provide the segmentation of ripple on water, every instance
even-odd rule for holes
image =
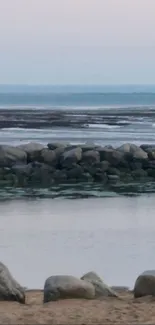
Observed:
[[[86,183],[88,184],[83,183],[79,184],[66,184],[56,185],[50,188],[14,188],[10,187],[0,188],[0,200],[9,200],[27,198],[27,199],[42,198],[49,198],[54,199],[58,198],[67,199],[95,198],[113,197],[124,196],[134,196],[152,193],[155,193],[155,182],[135,182],[133,183],[126,183],[113,184],[106,186],[102,184]]]

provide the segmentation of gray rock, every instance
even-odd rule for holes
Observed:
[[[82,175],[84,172],[82,166],[76,165],[74,167],[69,170],[66,171],[67,178],[71,179],[75,178],[73,179],[78,179],[82,177]]]
[[[82,148],[80,147],[82,146],[73,144],[68,143],[65,147],[65,152],[78,148]]]
[[[63,169],[61,170],[57,169],[53,174],[53,178],[55,182],[62,182],[62,183],[66,181],[67,179],[66,171]]]
[[[30,176],[29,182],[30,184],[35,186],[37,185],[45,187],[51,186],[52,185],[54,181],[53,180],[53,175],[55,171],[55,167],[54,169],[53,167],[43,163],[38,163],[34,162],[36,163],[32,163],[33,169],[32,167],[32,172]]]
[[[24,288],[19,285],[17,281],[13,278],[10,272],[6,266],[2,263],[0,261],[0,300],[3,301],[16,301],[23,304],[25,303],[25,292]]]
[[[143,169],[143,166],[142,161],[136,161],[138,160],[134,161],[130,161],[129,163],[129,166],[131,170]],[[145,161],[144,162],[145,164]]]
[[[82,150],[83,153],[88,151],[97,150],[97,146],[96,146],[92,143],[93,144],[88,144],[82,145],[80,146]]]
[[[10,167],[15,164],[26,164],[27,160],[27,154],[22,150],[16,147],[8,146],[10,145],[1,145],[0,148],[0,166],[3,167]]]
[[[96,272],[92,271],[91,271],[87,273],[82,276],[81,279],[84,280],[88,281],[92,283],[92,282],[96,282],[96,281],[102,284],[103,282],[103,280],[98,276]]]
[[[155,270],[148,270],[144,271],[141,275],[148,275],[155,276]]]
[[[110,164],[108,161],[102,161],[98,164],[99,165],[95,167],[101,168],[99,169],[103,172],[104,172],[108,171]]]
[[[138,150],[140,149],[142,150],[141,148],[134,144],[130,143],[126,143],[117,148],[118,151],[125,153],[134,153]]]
[[[114,150],[113,146],[109,145],[104,146],[105,149],[110,149]]]
[[[94,164],[84,164],[84,170],[90,173],[90,174],[94,179],[94,180],[98,182],[99,181],[103,182],[102,183],[106,181],[107,179],[106,171],[108,171],[109,165],[110,164],[106,161],[104,161]]]
[[[133,155],[133,158],[137,159],[141,159],[139,160],[144,159],[148,159],[148,155],[145,151],[140,148],[139,147],[139,151],[138,149]]]
[[[89,151],[85,151],[82,156],[82,160],[86,162],[92,163],[96,163],[100,162],[100,155],[98,151],[94,150],[87,150]]]
[[[107,172],[107,174],[111,175],[115,175],[120,176],[121,173],[119,169],[118,168],[110,167]]]
[[[155,168],[151,168],[147,169],[148,176],[152,178],[155,178]]]
[[[44,146],[42,144],[33,142],[30,142],[26,144],[22,144],[17,147],[24,151],[28,154],[35,152],[41,151],[43,148],[44,150]]]
[[[61,156],[61,163],[62,165],[67,167],[68,166],[72,165],[73,163],[77,163],[81,160],[82,156],[82,151],[80,147],[76,147],[76,148],[69,150],[65,150],[65,151]]]
[[[152,150],[148,150],[148,158],[151,160],[155,160],[155,149],[150,149]]]
[[[125,144],[124,144],[118,148],[116,149],[119,151],[125,154],[125,153],[129,153],[132,154],[133,158],[138,159],[147,159],[148,157],[147,151],[146,153],[142,148],[141,148],[137,146],[134,144],[127,143]]]
[[[138,169],[133,171],[132,170],[131,174],[133,177],[133,178],[137,179],[142,178],[146,178],[148,175],[147,171],[142,169]]]
[[[65,151],[65,147],[61,146],[57,148],[54,150],[54,151],[56,155],[56,158],[58,161],[61,156]]]
[[[36,161],[40,161],[40,155],[41,151],[45,148],[44,147],[43,145],[38,143],[31,142],[29,143],[20,145],[17,147],[23,150],[27,153],[28,161],[31,162]]]
[[[155,160],[151,160],[147,159],[148,160],[143,160],[142,164],[142,168],[146,170],[151,169],[149,168],[154,169],[155,169]]]
[[[80,181],[83,182],[92,182],[93,181],[93,177],[91,176],[89,172],[84,172],[79,178]]]
[[[100,277],[94,272],[89,272],[87,273],[81,277],[82,280],[90,282],[95,288],[95,298],[108,297],[106,296],[113,297],[118,297],[117,293],[104,283]]]
[[[12,171],[13,172],[17,175],[21,174],[24,175],[30,175],[32,171],[33,167],[32,168],[32,163],[28,163],[30,164],[20,165],[22,164],[18,165],[18,164],[13,165],[11,169]]]
[[[48,149],[53,150],[63,148],[64,150],[65,147],[66,146],[60,143],[48,143],[47,145]]]
[[[94,181],[98,182],[102,182],[103,186],[104,185],[108,183],[108,179],[107,174],[106,172],[96,171],[95,175],[93,177]]]
[[[92,284],[79,279],[73,276],[61,275],[57,275],[59,276],[52,276],[48,278],[45,282],[44,289],[44,303],[51,301],[55,301],[61,299],[79,298],[80,299],[93,299],[95,296],[95,290],[93,285]]]
[[[52,150],[45,148],[41,151],[40,155],[41,153],[41,158],[42,158],[44,163],[46,164],[53,165],[56,161],[56,153]]]
[[[109,162],[112,166],[119,166],[120,164],[124,165],[125,163],[124,158],[124,154],[121,152],[114,149],[109,148],[103,147],[105,148],[101,148],[99,149],[100,157],[101,161],[105,161],[105,160]]]
[[[147,152],[151,151],[149,150],[154,150],[155,152],[155,144],[143,144],[139,147],[142,149]]]
[[[153,296],[155,296],[155,276],[151,275],[140,275],[137,279],[135,283],[134,290],[133,289],[134,295],[134,297],[137,298],[150,295]]]

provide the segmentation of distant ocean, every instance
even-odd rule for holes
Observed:
[[[109,144],[117,146],[125,142],[133,142],[138,144],[145,143],[155,143],[155,86],[86,86],[6,86],[0,85],[0,142],[15,145],[22,142],[35,141],[43,143],[55,142],[84,143],[90,142],[101,145]],[[67,119],[65,126],[59,121],[50,124],[44,123],[44,116],[53,111],[63,113],[62,119]],[[34,121],[36,112],[40,112],[40,124],[32,126],[31,115]],[[29,115],[25,114],[22,118],[17,115],[16,110],[23,112],[29,110]],[[27,124],[23,127],[22,121],[29,116]],[[12,124],[8,122],[13,120]],[[18,122],[21,118],[21,123]]]

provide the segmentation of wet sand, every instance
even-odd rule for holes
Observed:
[[[110,298],[106,298],[103,300],[94,300],[90,301],[84,300],[63,300],[55,302],[51,302],[43,305],[43,292],[38,290],[39,291],[31,291],[26,293],[26,305],[21,305],[14,302],[0,302],[0,324],[52,324],[67,325],[76,324],[80,325],[91,324],[117,324],[155,324],[155,298],[149,297],[134,299],[132,293],[122,292],[120,294],[120,299]]]
[[[22,128],[29,129],[33,128],[42,129],[40,128],[47,129],[57,127],[77,128],[81,128],[88,129],[89,123],[97,126],[101,124],[112,126],[125,126],[130,125],[133,121],[133,116],[136,122],[137,117],[138,118],[155,120],[155,111],[148,111],[147,106],[146,109],[140,110],[134,108],[129,110],[125,107],[121,109],[91,109],[89,110],[84,108],[72,109],[59,109],[61,108],[54,109],[50,109],[46,108],[42,109],[26,108],[25,109],[17,108],[12,109],[8,108],[1,108],[0,111],[1,114],[0,119],[0,128]]]

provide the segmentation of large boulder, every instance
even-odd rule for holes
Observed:
[[[41,151],[44,147],[42,144],[33,142],[30,142],[26,144],[22,144],[17,147],[21,149],[24,151],[29,154],[35,152]]]
[[[61,146],[55,149],[54,150],[54,151],[56,155],[56,159],[59,160],[59,159],[63,153],[64,153],[66,148],[63,146]]]
[[[153,296],[155,296],[155,276],[153,275],[148,274],[143,274],[139,276],[136,281],[135,284],[133,292],[134,292],[134,297],[137,298],[150,295]]]
[[[100,163],[96,165],[96,168],[99,168],[101,172],[105,172],[108,171],[110,164],[109,162],[105,160],[106,161],[101,161]]]
[[[22,149],[15,147],[7,145],[1,145],[0,148],[0,167],[11,167],[15,164],[17,163],[20,164],[26,164],[27,160],[27,154]]]
[[[134,179],[139,179],[148,177],[148,174],[146,170],[141,169],[137,169],[133,171],[132,170],[131,174]]]
[[[147,151],[146,153],[142,148],[141,148],[134,144],[133,144],[128,143],[124,144],[118,148],[116,149],[119,151],[125,154],[130,154],[133,158],[138,159],[147,159],[148,157]]]
[[[87,151],[90,151],[95,150],[96,151],[98,147],[99,146],[95,146],[92,142],[92,144],[90,143],[86,144],[88,143],[85,144],[80,146],[82,150],[83,153]]]
[[[47,164],[52,165],[56,163],[56,152],[55,154],[54,150],[49,150],[51,149],[44,148],[41,152],[41,157],[44,163]]]
[[[33,171],[33,163],[29,163],[27,164],[22,164],[24,165],[17,164],[13,165],[11,169],[11,173],[9,175],[10,177],[14,177],[14,186],[25,187],[28,185],[28,180],[31,175]]]
[[[29,185],[34,186],[38,186],[38,185],[42,187],[47,187],[52,185],[54,181],[53,180],[53,175],[55,171],[55,168],[46,164],[37,162],[33,162],[32,165],[32,171],[30,176],[28,180]]]
[[[13,278],[10,272],[6,266],[1,262],[0,263],[0,301],[16,301],[23,304],[25,303],[25,292],[24,288],[19,285],[17,281]]]
[[[27,163],[29,164],[17,164],[13,165],[11,169],[13,173],[15,173],[17,175],[22,175],[29,176],[31,173],[33,168],[33,164],[31,163]]]
[[[133,170],[143,169],[143,166],[145,166],[146,162],[149,162],[147,161],[149,160],[145,161],[147,160],[144,160],[144,164],[142,163],[143,162],[138,160],[134,160],[129,162],[129,166],[130,170],[131,170],[135,171]]]
[[[82,176],[84,172],[82,166],[74,164],[76,165],[72,168],[66,171],[66,174],[68,179],[81,179]]]
[[[89,151],[85,151],[82,156],[82,160],[87,163],[99,163],[100,161],[100,155],[98,151],[94,150],[87,150]]]
[[[107,172],[108,175],[115,175],[120,176],[121,174],[121,173],[119,169],[114,167],[110,167]]]
[[[143,144],[139,147],[142,149],[147,152],[151,151],[149,150],[154,150],[155,152],[155,144]]]
[[[88,282],[92,284],[95,288],[95,298],[108,297],[118,297],[117,293],[104,283],[100,277],[94,272],[89,272],[87,273],[81,277],[81,280],[83,280]]]
[[[44,289],[44,303],[46,303],[50,301],[55,301],[61,299],[69,299],[73,298],[86,299],[93,299],[95,296],[95,290],[93,285],[92,284],[79,279],[73,276],[63,275],[58,275],[56,276],[52,276],[48,278],[45,282]]]
[[[48,150],[49,149],[54,153],[56,157],[56,161],[58,162],[61,156],[65,151],[66,150],[68,150],[67,146],[63,144],[57,143],[50,143],[46,146],[48,146]]]
[[[63,150],[66,146],[64,144],[60,143],[48,143],[47,145],[48,149],[53,150],[63,148]]]
[[[98,149],[100,156],[101,161],[107,161],[113,166],[124,166],[126,163],[124,158],[124,154],[121,152],[111,148],[103,147],[105,148],[102,148]]]
[[[147,168],[147,173],[149,177],[154,178],[155,178],[155,168],[149,168],[148,170]]]
[[[147,170],[150,169],[154,169],[155,171],[155,160],[151,160],[147,159],[148,160],[143,160],[142,167],[142,168]]]
[[[147,154],[148,152],[148,158],[151,160],[155,160],[155,148],[151,148],[153,149],[148,150]]]
[[[81,160],[82,156],[82,149],[80,147],[76,147],[76,148],[66,150],[64,151],[66,152],[62,153],[60,162],[61,162],[62,165],[66,167],[71,166],[73,164],[77,163]]]
[[[28,161],[28,162],[39,161],[40,161],[40,155],[41,151],[45,148],[44,147],[42,144],[33,142],[28,142],[30,143],[19,145],[18,148],[19,148],[26,152],[27,153]]]
[[[53,180],[57,183],[65,183],[67,179],[66,169],[65,171],[65,169],[59,170],[61,169],[57,169],[56,171],[55,169],[55,173],[54,171],[52,178],[53,176]]]
[[[140,275],[148,275],[155,276],[155,270],[146,270]]]

